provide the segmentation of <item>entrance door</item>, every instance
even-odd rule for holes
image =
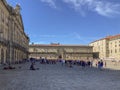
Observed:
[[[59,55],[58,58],[61,59],[62,59],[62,55]]]

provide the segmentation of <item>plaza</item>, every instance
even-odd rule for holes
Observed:
[[[0,69],[0,90],[120,90],[120,72],[119,70],[115,70],[105,69],[101,71],[99,69],[95,68],[91,68],[87,67],[83,69],[81,66],[74,65],[73,68],[70,68],[66,66],[62,66],[61,63],[53,64],[41,64],[38,62],[36,62],[35,67],[40,69],[35,71],[29,70],[29,68],[31,63],[29,61],[28,63],[15,65],[16,69],[12,70],[2,70],[2,66]],[[20,65],[23,68],[19,68]]]
[[[88,45],[88,42],[99,37],[100,37],[98,31],[104,30],[104,34],[108,34],[111,30],[106,32],[104,25],[108,27],[108,21],[106,22],[107,24],[103,23],[105,20],[105,18],[99,20],[95,19],[97,22],[93,22],[96,23],[92,25],[93,18],[86,19],[78,19],[79,17],[75,19],[73,16],[77,17],[77,15],[67,14],[65,18],[63,13],[57,13],[50,11],[45,8],[46,7],[38,4],[37,0],[31,2],[31,1],[27,2],[27,0],[20,0],[21,4],[12,5],[7,2],[10,0],[0,0],[0,90],[120,90],[120,34],[113,36],[111,36],[97,40]],[[107,11],[107,13],[112,13],[108,11],[116,11],[106,6],[113,7],[120,6],[120,4],[116,4],[114,5],[111,3],[105,4],[101,1],[97,2],[102,5],[101,10]],[[98,62],[102,60],[107,63],[102,70],[99,66]],[[49,3],[49,6],[55,4],[54,0],[46,1],[48,0],[38,0]],[[113,27],[119,27],[118,22],[114,25],[109,25],[110,29],[117,30]],[[64,65],[56,61],[62,61],[66,60],[69,62],[68,65]],[[30,64],[34,66],[34,62],[30,63],[36,59],[35,68],[30,68]],[[80,61],[84,62],[84,67],[81,67],[78,63]],[[71,66],[72,61],[78,61],[76,65]],[[72,1],[76,2],[76,6],[80,4],[77,0],[67,0]],[[89,68],[85,62],[90,61],[90,66],[89,64]],[[47,64],[46,60],[49,60],[50,64]],[[79,43],[86,43],[87,45],[83,45]],[[42,63],[38,60],[42,60],[42,58],[44,62]],[[96,28],[91,28],[88,26],[93,26]],[[63,42],[61,43],[55,43],[53,42]],[[100,24],[97,21],[102,21]],[[97,0],[90,1],[95,1],[95,5]],[[89,0],[83,0],[89,2]],[[36,6],[30,6],[34,4]],[[23,20],[25,23],[25,28],[24,25]],[[48,44],[49,41],[52,44]],[[40,44],[44,42],[46,44]],[[95,58],[96,62],[93,62]],[[91,11],[96,11],[95,9]],[[24,20],[21,18],[24,17]],[[39,11],[43,11],[39,13]],[[50,14],[54,13],[54,15]],[[97,26],[98,24],[100,28]],[[29,33],[30,35],[26,34]],[[112,5],[114,6],[108,6]],[[38,16],[33,15],[39,15]],[[69,16],[72,15],[72,17]],[[52,10],[55,11],[57,10]],[[94,31],[91,30],[96,30]],[[97,62],[97,66],[96,63]]]

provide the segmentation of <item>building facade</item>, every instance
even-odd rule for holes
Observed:
[[[15,5],[17,6],[14,8],[7,3],[6,0],[0,0],[0,63],[16,63],[24,59],[28,58],[28,53],[29,41],[29,37],[25,34],[24,29],[24,28],[21,15],[20,13],[20,9],[21,9],[19,5]]]
[[[99,57],[103,59],[103,58],[106,59],[111,59],[120,60],[120,34],[112,36],[108,36],[104,38],[97,40],[91,43],[90,42],[90,46],[93,46],[93,52],[99,52]]]
[[[55,60],[59,59],[70,60],[77,60],[92,59],[93,57],[93,55],[92,46],[74,45],[69,45],[53,44],[44,45],[42,44],[32,44],[30,45],[29,46],[29,58],[38,58],[36,59],[45,58]]]

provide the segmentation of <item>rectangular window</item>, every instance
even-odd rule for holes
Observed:
[[[117,50],[115,48],[115,53],[117,53]]]
[[[0,24],[2,20],[1,18],[1,14],[0,15]],[[1,13],[1,9],[0,8],[0,13]]]
[[[3,24],[4,22],[4,13],[5,12],[1,11],[1,17]]]

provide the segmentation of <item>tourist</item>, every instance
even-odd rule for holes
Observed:
[[[107,65],[106,60],[104,63],[105,68]]]
[[[98,61],[98,67],[101,71],[103,67],[103,61],[101,60],[102,61]]]
[[[65,65],[65,60],[63,60],[61,62],[63,67],[64,63]]]
[[[85,68],[86,64],[86,62],[82,60],[81,63],[82,68]]]
[[[100,66],[100,61],[98,61],[98,69],[102,68],[100,67],[101,65]]]
[[[101,59],[100,64],[100,70],[102,70],[103,66],[103,61]]]
[[[35,70],[34,63],[31,63],[30,70]]]
[[[15,67],[11,66],[10,62],[7,66],[3,67],[3,70],[15,69]]]
[[[72,60],[69,60],[69,67],[72,68]]]

